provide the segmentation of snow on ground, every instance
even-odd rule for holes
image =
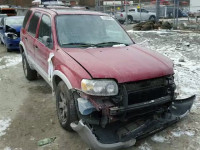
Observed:
[[[6,147],[2,150],[22,150],[22,148],[17,148],[11,149],[10,147]]]
[[[5,147],[4,150],[11,150],[11,148],[9,147]]]
[[[179,137],[183,135],[191,136],[191,137],[195,135],[195,131],[191,130],[182,130],[179,128],[177,129],[175,129],[171,132],[174,137]]]
[[[6,134],[5,130],[9,127],[11,120],[10,118],[4,118],[0,120],[0,137]]]
[[[149,31],[145,32],[129,30],[128,32],[135,42],[143,47],[156,51],[166,56],[172,60],[173,60],[174,64],[175,74],[175,81],[177,85],[178,98],[185,98],[195,94],[197,95],[197,100],[196,98],[195,104],[193,108],[194,109],[200,108],[200,100],[199,102],[200,95],[199,90],[200,92],[200,54],[199,56],[200,50],[200,43],[199,45],[200,38],[200,34],[191,32],[171,31],[164,30],[156,31]]]
[[[22,59],[20,55],[14,55],[10,56],[5,56],[0,58],[0,69],[2,69],[17,65],[18,64],[22,61]]]
[[[164,137],[160,135],[155,134],[155,135],[151,137],[151,140],[155,142],[163,143],[164,142],[168,140]]]
[[[152,147],[150,145],[150,143],[149,145],[146,141],[145,143],[139,146],[138,148],[141,150],[152,150]]]

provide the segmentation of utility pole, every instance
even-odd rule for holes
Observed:
[[[176,21],[175,23],[176,11],[176,0],[174,0],[174,8],[173,13],[174,23],[174,27],[176,23]]]
[[[127,4],[127,0],[125,0],[125,6],[126,18],[126,26],[128,23],[128,16],[127,13],[128,15]]]
[[[158,22],[160,17],[160,0],[156,0],[156,22]]]
[[[177,8],[176,21],[176,27],[178,27],[178,23],[179,11],[179,0],[177,0]]]
[[[141,0],[139,0],[140,13],[140,23],[142,19],[141,18]]]
[[[98,6],[100,12],[101,9],[100,7],[101,5],[101,4],[100,0],[98,0],[98,4],[99,8]]]
[[[100,0],[95,0],[95,9],[97,12],[99,7],[98,6],[99,2],[98,1]]]
[[[115,16],[116,5],[115,4],[115,0],[114,1],[114,14]]]

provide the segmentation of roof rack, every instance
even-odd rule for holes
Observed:
[[[40,1],[40,4],[35,7],[50,9],[70,9],[85,10],[89,10],[89,7],[75,6],[68,5],[67,3],[63,3],[63,1],[59,0],[35,0],[36,2]]]
[[[65,3],[63,0],[62,1],[60,0],[33,0],[32,3],[33,6],[45,7],[50,6],[70,6],[70,3],[66,1]]]

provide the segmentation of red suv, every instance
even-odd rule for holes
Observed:
[[[32,8],[26,14],[21,32],[21,36],[20,49],[22,54],[24,74],[28,80],[33,80],[37,78],[37,73],[41,75],[52,88],[55,93],[57,109],[57,113],[61,126],[68,130],[75,130],[92,149],[118,149],[134,145],[137,140],[155,132],[161,130],[174,123],[187,114],[191,107],[195,96],[182,100],[177,101],[175,95],[175,85],[173,75],[174,74],[172,61],[165,57],[155,52],[143,48],[134,43],[134,42],[119,24],[111,17],[103,13],[79,10],[67,9],[60,9]]]

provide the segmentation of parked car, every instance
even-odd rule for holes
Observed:
[[[134,7],[129,7],[127,11],[127,19],[129,23],[132,23],[134,21],[146,21],[150,20],[155,21],[156,17],[156,14],[148,11],[147,10],[142,8],[142,9]],[[126,11],[124,10],[121,11],[123,12],[118,12],[115,14],[115,18],[121,23],[123,24],[126,20]]]
[[[174,13],[175,13],[175,16],[177,16],[177,7],[174,12],[174,10],[174,6],[172,5],[161,5],[160,8],[160,12],[159,14],[160,18],[172,18],[174,17]],[[148,11],[155,13],[156,13],[156,5],[145,5],[144,8]],[[178,12],[178,17],[188,17],[188,13],[187,12],[182,10],[183,9],[179,9]]]
[[[1,20],[0,25],[0,36],[1,44],[4,44],[6,47],[8,52],[14,50],[19,50],[20,34],[21,27],[24,19],[24,16],[14,16],[12,17],[6,17]]]
[[[110,149],[122,149],[134,145],[137,140],[163,129],[178,121],[188,113],[193,103],[195,96],[182,100],[177,100],[175,93],[176,86],[174,82],[174,74],[172,61],[158,53],[146,49],[136,44],[116,21],[111,17],[103,13],[81,10],[77,11],[69,9],[59,9],[31,8],[26,14],[21,32],[20,50],[22,55],[22,60],[25,77],[30,81],[37,79],[38,72],[52,88],[55,94],[57,113],[59,122],[64,129],[76,131],[91,148],[99,150]]]

